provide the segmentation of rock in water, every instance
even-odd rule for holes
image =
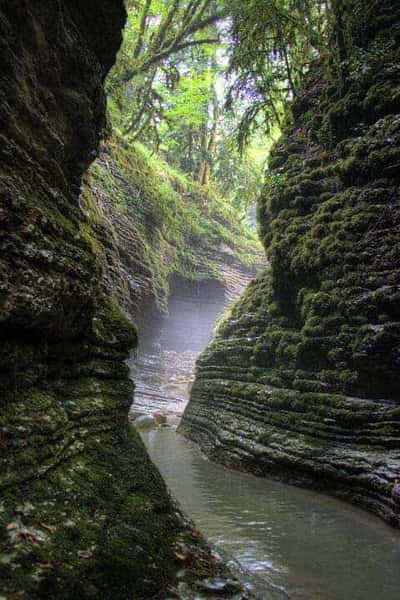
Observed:
[[[137,430],[148,430],[157,428],[158,424],[155,418],[150,415],[144,415],[136,418],[133,423]]]
[[[156,412],[153,416],[157,424],[162,425],[166,425],[167,423],[167,416],[164,414],[160,412]]]

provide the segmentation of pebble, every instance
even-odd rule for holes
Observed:
[[[134,425],[137,429],[142,430],[148,430],[157,428],[157,423],[153,416],[147,415],[137,417],[134,421]]]
[[[230,579],[223,579],[217,578],[215,579],[206,579],[198,583],[198,587],[206,592],[223,593],[229,593],[240,592],[241,588],[239,584],[235,581]]]

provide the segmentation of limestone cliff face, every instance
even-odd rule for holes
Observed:
[[[87,318],[93,311],[93,291],[96,273],[93,252],[80,230],[81,214],[79,202],[81,176],[95,156],[101,132],[105,124],[105,99],[102,82],[113,61],[121,40],[121,29],[124,23],[123,2],[103,1],[95,11],[96,2],[85,3],[85,9],[75,3],[25,2],[21,0],[2,7],[1,24],[1,154],[1,300],[0,328],[9,345],[2,347],[1,362],[3,390],[14,380],[26,380],[30,362],[29,349],[14,362],[10,373],[8,369],[10,355],[14,350],[14,340],[34,341],[41,348],[34,351],[36,366],[29,377],[33,383],[40,374],[39,355],[47,355],[46,342],[56,339],[74,338],[87,327]]]
[[[261,233],[272,268],[251,284],[198,363],[197,378],[181,431],[199,442],[211,457],[263,475],[272,475],[299,484],[313,486],[348,499],[399,525],[400,505],[394,482],[400,471],[400,407],[399,403],[400,331],[399,313],[400,283],[400,182],[399,3],[387,2],[352,1],[345,14],[340,63],[335,60],[335,43],[331,47],[330,79],[326,69],[316,65],[308,76],[302,93],[292,106],[293,118],[273,152],[267,182],[258,208]]]
[[[167,210],[157,213],[157,186],[146,191],[146,166],[142,161],[129,179],[109,147],[98,150],[106,125],[106,107],[103,82],[115,59],[125,21],[123,0],[74,1],[18,0],[0,4],[0,251],[0,594],[6,598],[121,599],[164,598],[179,569],[175,554],[181,543],[194,552],[187,580],[224,572],[224,567],[213,563],[203,542],[190,538],[190,529],[171,500],[159,473],[150,462],[138,435],[130,427],[127,420],[133,389],[126,363],[130,350],[137,346],[137,332],[131,321],[139,321],[142,304],[152,304],[159,313],[168,296],[168,274],[175,269],[194,271],[195,256],[185,254],[185,240],[176,248],[161,233],[170,226]],[[212,267],[213,242],[199,257],[207,275]],[[123,204],[134,197],[133,208]],[[85,174],[100,152],[97,163]]]
[[[209,319],[211,328],[221,310],[239,294],[264,260],[260,244],[246,228],[237,223],[237,215],[210,190],[206,190],[191,179],[171,169],[161,158],[152,155],[141,144],[129,144],[115,134],[102,145],[100,155],[91,168],[85,179],[84,195],[81,201],[88,219],[87,233],[101,258],[104,290],[133,318],[142,334],[143,342],[152,334],[158,335],[171,310],[174,296],[183,295],[196,301],[196,296],[203,294],[203,301],[209,288],[219,295],[219,307],[217,311],[211,305]],[[210,305],[216,304],[210,297]]]
[[[176,390],[175,382],[184,379],[189,386],[196,357],[210,339],[216,321],[256,273],[256,268],[264,261],[260,245],[249,231],[238,223],[237,215],[210,190],[205,189],[190,178],[171,169],[161,158],[151,154],[140,144],[129,144],[114,133],[101,147],[100,155],[87,174],[81,203],[87,216],[86,232],[96,250],[102,266],[102,285],[105,293],[133,319],[140,333],[139,358],[130,361],[135,387],[134,411],[154,411],[148,396],[142,397],[150,382],[157,387]]]
[[[0,4],[0,51],[2,68],[0,78],[0,429],[0,594],[6,598],[150,598],[163,593],[176,571],[174,551],[177,535],[182,535],[182,525],[160,476],[150,462],[139,438],[129,429],[127,416],[133,388],[124,361],[137,342],[135,329],[122,312],[118,299],[107,286],[103,249],[81,191],[82,175],[96,156],[105,121],[104,77],[113,63],[120,44],[125,12],[122,0],[75,1],[17,0]]]

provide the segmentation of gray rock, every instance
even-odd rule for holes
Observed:
[[[392,497],[399,505],[400,503],[400,483],[396,483],[393,488],[392,493]]]
[[[167,423],[167,417],[164,413],[158,412],[157,412],[153,414],[153,418],[155,419],[156,423],[162,425],[166,425]]]
[[[139,430],[149,430],[157,428],[157,423],[153,416],[148,415],[144,415],[136,418],[133,423],[135,427]]]
[[[198,583],[198,587],[202,590],[209,593],[211,592],[216,593],[235,593],[241,591],[241,587],[239,583],[233,580],[229,579],[224,579],[216,578],[214,579],[205,579]]]

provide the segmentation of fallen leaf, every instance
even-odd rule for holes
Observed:
[[[40,527],[44,529],[50,533],[54,533],[56,531],[56,527],[55,526],[51,526],[47,524],[44,523],[40,523]]]
[[[87,559],[91,558],[93,556],[93,552],[90,550],[81,550],[77,553],[80,558]]]
[[[180,553],[179,552],[175,552],[175,557],[180,561],[186,561],[188,558],[188,556]]]

